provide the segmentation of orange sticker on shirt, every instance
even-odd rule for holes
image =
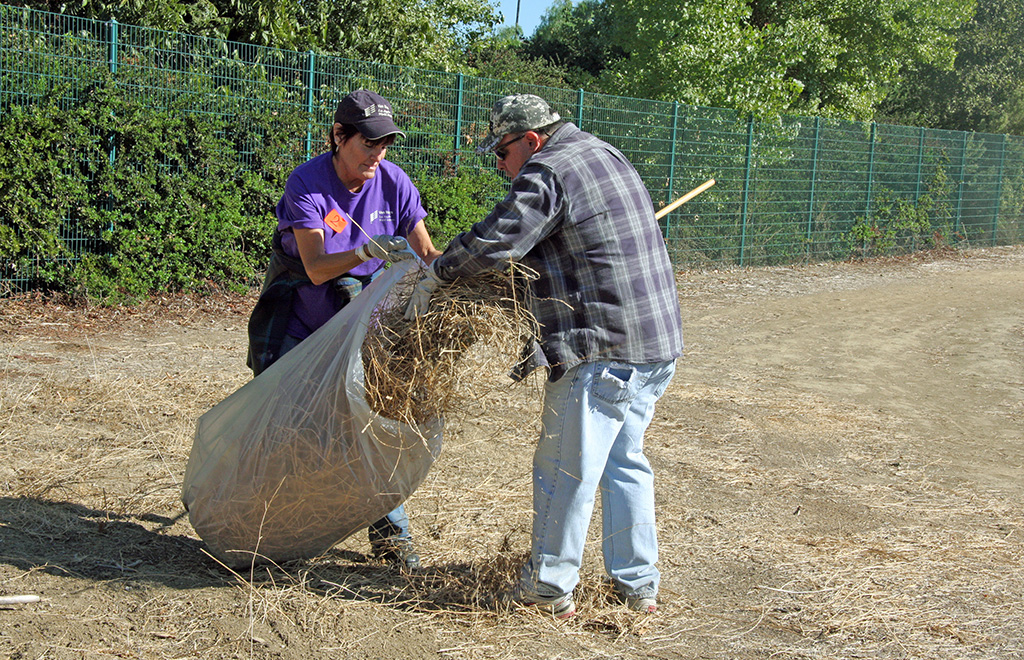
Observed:
[[[348,223],[338,212],[337,210],[331,210],[329,214],[324,218],[324,222],[333,230],[338,233],[342,232],[346,227]]]

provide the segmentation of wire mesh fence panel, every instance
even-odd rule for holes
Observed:
[[[807,241],[806,220],[810,178],[806,159],[807,144],[801,138],[803,122],[791,121],[752,124],[751,138],[748,150],[744,185],[747,189],[745,209],[746,222],[743,234],[743,265],[763,265],[801,261],[805,256]]]
[[[107,32],[109,28],[106,24],[84,19],[0,5],[0,117],[12,106],[21,103],[34,103],[44,96],[59,93],[66,104],[72,104],[82,91],[94,83],[91,73],[97,66],[106,66],[109,60]]]
[[[965,240],[973,245],[996,245],[1024,241],[1024,138],[803,117],[757,120],[724,109],[706,108],[359,61],[310,52],[288,51],[0,5],[0,122],[13,126],[42,107],[77,109],[98,93],[113,94],[134,109],[196,118],[192,126],[210,127],[236,158],[239,181],[256,176],[270,186],[303,160],[325,151],[337,101],[355,88],[371,88],[390,100],[406,137],[389,149],[388,158],[406,169],[417,181],[471,175],[495,179],[479,186],[491,204],[507,190],[508,182],[495,174],[493,155],[475,152],[488,128],[490,108],[504,94],[528,92],[545,97],[562,117],[616,146],[635,164],[658,210],[710,178],[716,185],[660,219],[670,254],[678,266],[774,264],[888,253]],[[98,248],[96,227],[86,228],[69,205],[58,233],[63,249],[50,254],[27,252],[23,211],[0,198],[0,293],[34,287],[46,259],[76,260]],[[78,159],[107,159],[114,168],[148,167],[152,164],[131,161],[131,148],[119,142],[118,124],[97,122],[90,147],[77,149]],[[187,166],[170,156],[156,165],[168,176]],[[69,180],[96,169],[68,163],[63,176]],[[282,138],[281,126],[296,127]]]
[[[677,263],[690,265],[723,264],[735,263],[739,258],[743,226],[742,213],[747,172],[746,159],[750,124],[732,111],[701,108],[680,114],[676,123],[676,164],[672,198],[677,198],[706,180],[715,179],[717,185],[667,216],[667,235],[670,253]]]
[[[257,123],[283,114],[308,110],[305,103],[307,87],[305,73],[308,54],[241,44],[232,44],[219,40],[138,27],[120,26],[117,32],[115,71],[115,83],[122,94],[136,103],[156,109],[207,115],[222,120],[226,125],[225,134],[231,133],[231,127],[251,128]],[[258,130],[237,131],[247,136],[247,141],[232,143],[241,164],[252,164],[261,146]],[[305,136],[296,134],[293,149],[305,147]]]
[[[1014,136],[1004,136],[1000,167],[1001,174],[997,186],[998,190],[997,201],[998,217],[993,222],[993,243],[998,245],[1019,244],[1024,242],[1024,137]]]
[[[26,105],[30,106],[43,102],[58,111],[71,108],[95,84],[97,71],[106,69],[108,58],[104,25],[94,21],[0,5],[0,121],[9,118],[13,109]],[[0,227],[0,294],[13,290],[22,290],[40,277],[40,266],[46,261],[64,263],[95,247],[94,237],[80,230],[72,220],[60,219],[55,227],[49,227],[56,241],[48,251],[35,247],[19,250],[20,246],[34,241],[32,223],[39,220],[27,217],[17,224],[9,220],[8,186],[17,185],[8,166],[0,183],[0,212],[4,220]],[[57,143],[65,141],[52,124],[43,128],[51,133],[41,138]],[[52,206],[62,191],[51,187],[41,205]],[[74,164],[69,162],[61,168],[67,178],[76,176]]]
[[[973,245],[994,245],[996,234],[994,230],[998,222],[999,187],[1003,157],[1004,136],[977,134],[969,135],[961,205],[961,221],[964,233]]]

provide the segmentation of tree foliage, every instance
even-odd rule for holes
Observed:
[[[690,105],[729,108],[758,115],[809,114],[856,120],[872,119],[887,97],[886,114],[950,128],[983,126],[991,130],[1011,130],[1024,114],[1021,95],[1023,10],[1018,0],[987,0],[971,24],[975,0],[660,0],[554,0],[531,39],[523,40],[518,28],[496,29],[501,18],[491,0],[193,0],[13,0],[17,4],[45,10],[145,26],[297,51],[311,50],[361,60],[471,74],[555,86],[577,87],[617,95],[675,101]],[[937,90],[957,88],[956,100],[945,106]],[[957,74],[950,72],[956,56]]]
[[[79,17],[100,20],[116,19],[120,22],[171,31],[179,31],[206,36],[222,37],[227,31],[227,18],[220,15],[220,11],[213,0],[162,0],[158,2],[147,2],[143,0],[10,0],[6,4]]]
[[[723,107],[764,115],[799,112],[851,119],[868,119],[897,82],[906,61],[949,68],[953,59],[953,32],[969,18],[974,0],[700,0],[665,0],[655,3],[638,0],[584,0],[576,6],[562,0],[550,9],[532,41],[532,52],[553,59],[566,68],[593,76],[600,91],[629,96],[678,101],[693,105]]]
[[[957,31],[955,66],[944,68],[929,64],[907,67],[905,81],[882,107],[880,118],[894,122],[944,129],[1024,134],[1024,5],[1018,0],[986,0],[980,4],[974,17]]]
[[[518,28],[507,28],[488,38],[479,40],[467,48],[465,62],[467,66],[467,73],[481,77],[553,87],[567,87],[576,86],[571,75],[557,63],[531,53]]]
[[[322,0],[164,0],[154,3],[143,0],[14,0],[15,5],[95,19],[107,20],[114,18],[123,23],[183,32],[268,47],[336,54],[352,59],[454,71],[462,66],[461,53],[470,45],[492,33],[499,20],[496,9],[486,0],[351,0],[345,3]]]
[[[603,70],[624,57],[626,53],[607,39],[607,35],[611,33],[614,19],[608,5],[600,0],[583,0],[575,4],[570,0],[556,0],[546,12],[526,47],[527,54],[555,65],[566,71],[568,86],[576,88],[592,87],[596,78]]]
[[[793,107],[794,111],[861,120],[871,119],[876,108],[899,83],[905,66],[926,65],[947,70],[953,65],[956,30],[971,18],[975,0],[786,0],[782,1],[752,0],[754,26],[784,26],[786,40],[796,47],[799,56],[786,74],[803,87],[799,100]]]
[[[673,0],[651,4],[638,0],[606,0],[617,17],[615,24],[619,27],[612,34],[613,43],[629,54],[600,76],[610,90],[618,94],[678,101],[692,105],[722,107],[760,114],[778,113],[788,107],[801,89],[784,75],[795,55],[774,25],[759,29],[749,24],[750,8],[744,0]]]

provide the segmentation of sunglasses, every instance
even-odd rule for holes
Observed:
[[[520,140],[525,137],[525,132],[524,134],[505,143],[492,150],[496,156],[498,160],[504,160],[507,155],[507,150],[509,146]]]

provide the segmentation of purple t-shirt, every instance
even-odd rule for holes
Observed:
[[[353,194],[341,182],[334,169],[329,151],[298,166],[288,177],[283,195],[276,208],[279,229],[282,233],[282,248],[288,254],[298,259],[299,255],[292,228],[323,229],[326,253],[335,253],[351,250],[367,242],[369,236],[388,234],[406,237],[426,215],[419,192],[407,175],[400,167],[386,160],[381,161],[374,177],[366,181],[359,192]],[[298,287],[287,334],[303,339],[329,320],[347,301],[343,296],[336,295],[333,282],[318,285],[306,285]],[[383,261],[372,259],[350,270],[348,276],[370,276],[383,266]]]

